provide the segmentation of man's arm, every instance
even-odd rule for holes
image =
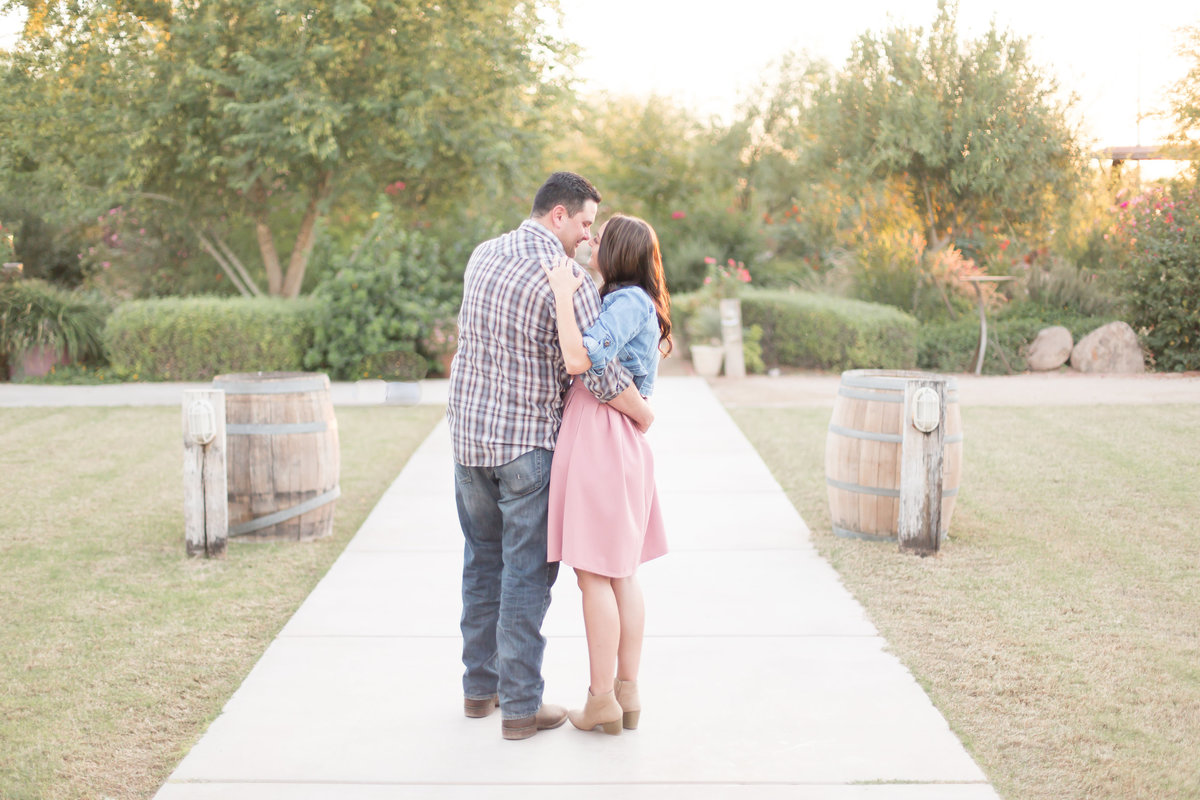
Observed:
[[[654,421],[654,413],[650,405],[641,395],[634,384],[630,383],[628,387],[619,395],[608,403],[613,408],[628,417],[645,433]]]
[[[640,395],[629,371],[614,359],[607,364],[602,375],[598,376],[591,370],[584,371],[577,379],[582,380],[589,391],[599,400],[610,405],[616,410],[627,416],[645,432],[654,421],[654,414],[648,403]]]

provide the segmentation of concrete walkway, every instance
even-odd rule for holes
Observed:
[[[804,522],[704,380],[664,376],[656,396],[658,421],[651,433],[672,552],[640,570],[649,610],[641,684],[642,726],[614,738],[564,727],[519,743],[501,740],[499,714],[479,721],[463,717],[458,617],[462,541],[454,511],[449,435],[443,421],[423,443],[329,572],[276,639],[213,724],[157,794],[158,800],[277,800],[423,798],[599,797],[616,791],[626,798],[796,798],[820,800],[996,800],[994,790],[908,671],[897,661],[829,565],[812,548]],[[587,663],[579,594],[569,569],[562,571],[546,625],[546,701],[578,708],[586,693]],[[431,384],[425,400],[438,402]]]

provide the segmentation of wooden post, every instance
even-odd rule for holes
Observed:
[[[946,415],[945,378],[913,378],[906,383],[904,401],[904,422],[902,436],[898,537],[900,550],[922,554],[936,553],[940,545],[944,446]],[[918,412],[914,418],[914,399],[919,404],[925,399],[926,419]],[[931,407],[928,393],[918,399],[918,393],[927,387],[936,399],[936,408]]]
[[[719,306],[721,322],[722,340],[725,349],[724,366],[725,376],[731,378],[744,378],[746,374],[745,366],[740,299],[736,298],[726,298],[719,301]]]
[[[224,392],[219,390],[184,391],[182,414],[184,451],[184,501],[186,550],[188,556],[220,557],[225,553],[228,531],[228,502],[227,497],[225,407]],[[213,437],[206,443],[202,442],[208,435]]]

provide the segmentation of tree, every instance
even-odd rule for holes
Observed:
[[[249,0],[179,3],[127,0],[51,4],[28,0],[29,21],[8,76],[42,98],[48,114],[67,115],[67,124],[42,148],[29,137],[0,154],[0,171],[57,171],[60,182],[95,186],[107,197],[152,199],[191,222],[200,243],[244,293],[257,293],[256,281],[226,240],[233,230],[252,228],[269,294],[294,297],[299,293],[320,222],[341,193],[401,191],[434,214],[469,195],[495,189],[537,153],[547,134],[546,111],[563,85],[559,68],[568,48],[543,34],[539,13],[546,4],[499,0],[436,4],[415,0],[288,0],[267,4]]]
[[[689,112],[664,99],[602,96],[589,99],[584,120],[573,137],[560,142],[561,159],[590,178],[605,196],[602,217],[610,210],[642,216],[655,228],[662,248],[665,273],[672,292],[698,288],[705,272],[704,257],[749,260],[756,252],[757,226],[738,204],[738,187],[742,174],[738,146],[731,149],[727,130],[718,125],[703,125]]]
[[[899,28],[861,35],[830,93],[821,98],[815,110],[816,144],[828,168],[837,170],[853,184],[869,180],[902,178],[910,202],[925,226],[924,236],[931,250],[968,242],[982,229],[1035,237],[1046,234],[1056,213],[1073,194],[1082,173],[1083,158],[1065,114],[1068,105],[1057,99],[1055,83],[1031,62],[1027,41],[996,30],[994,23],[981,38],[962,43],[956,27],[957,3],[940,0],[938,14],[927,36],[921,29]]]
[[[1200,185],[1200,25],[1186,28],[1182,31],[1183,41],[1178,52],[1190,63],[1188,74],[1174,85],[1171,94],[1172,109],[1176,130],[1168,141],[1180,157],[1191,159],[1193,178]]]

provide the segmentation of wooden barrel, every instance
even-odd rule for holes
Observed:
[[[843,373],[827,435],[825,458],[825,470],[833,531],[839,536],[881,541],[896,540],[898,530],[900,501],[901,450],[906,413],[904,402],[906,385],[910,379],[940,378],[946,381],[946,405],[943,458],[942,538],[947,535],[961,476],[963,437],[956,379],[916,371],[852,370]]]
[[[265,540],[311,540],[331,534],[335,500],[340,494],[339,480],[340,458],[337,423],[334,414],[327,375],[315,373],[274,373],[223,374],[214,378],[212,387],[225,391],[227,450],[227,483],[230,537]]]

